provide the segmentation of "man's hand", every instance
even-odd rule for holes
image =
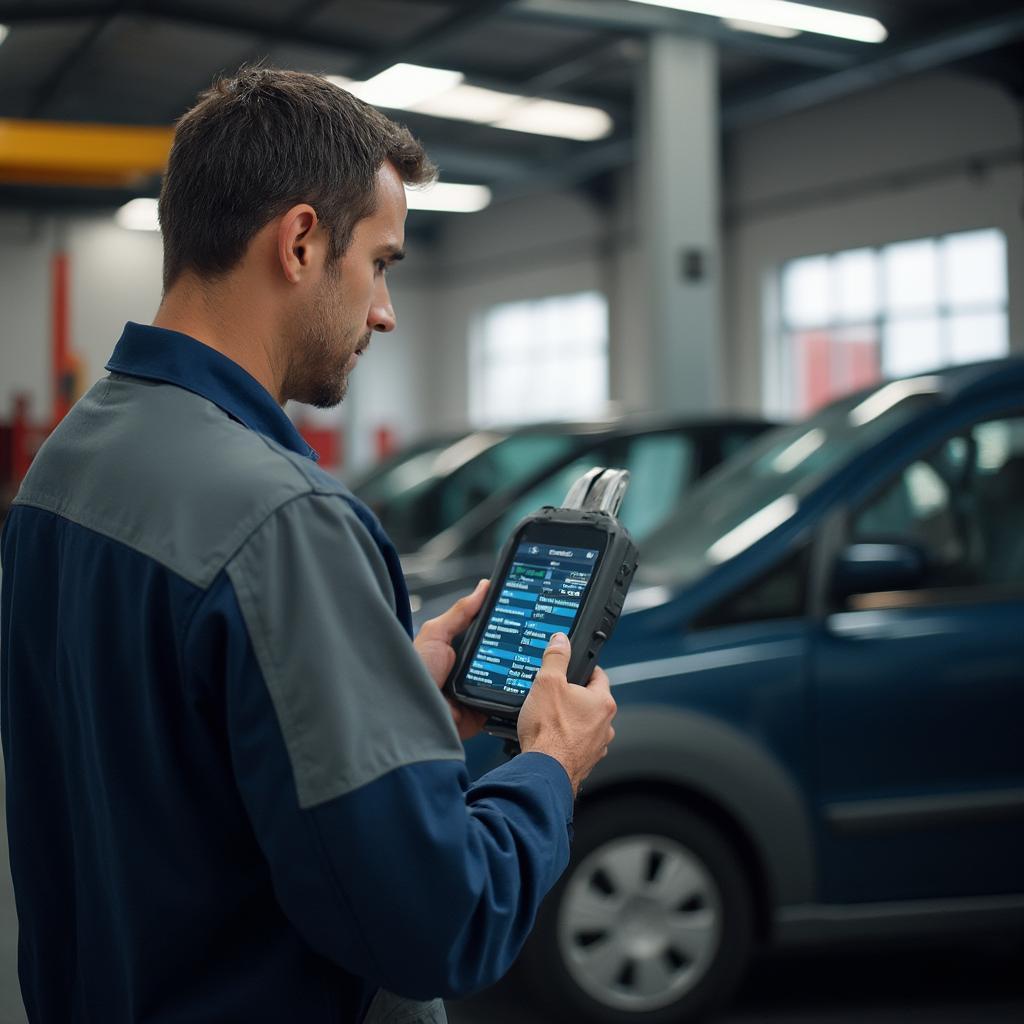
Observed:
[[[472,593],[460,599],[441,615],[425,622],[414,641],[414,645],[429,673],[439,688],[443,686],[454,665],[456,655],[452,643],[453,639],[466,630],[481,608],[487,593],[489,581],[485,579],[480,581]],[[482,729],[487,717],[485,713],[448,700],[460,739],[466,740],[478,734]]]
[[[575,794],[598,761],[605,756],[615,733],[611,723],[617,708],[611,693],[608,677],[602,669],[596,667],[586,687],[569,683],[566,674],[571,652],[569,640],[564,634],[554,634],[544,654],[542,664],[521,710],[518,722],[518,734],[522,750],[546,753],[558,760],[566,770]]]

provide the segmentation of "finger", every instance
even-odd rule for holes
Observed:
[[[554,633],[542,657],[542,663],[538,676],[549,676],[565,678],[571,654],[571,646],[567,636],[563,633]]]
[[[442,614],[424,624],[421,631],[432,638],[440,639],[447,643],[466,629],[479,612],[485,599],[489,584],[488,579],[481,579],[471,593],[461,598]]]
[[[593,671],[587,686],[588,690],[610,694],[610,681],[606,672],[598,666]]]

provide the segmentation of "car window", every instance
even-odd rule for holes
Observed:
[[[630,483],[620,511],[620,518],[635,539],[639,543],[665,521],[692,480],[696,463],[694,442],[691,436],[677,431],[637,436],[629,440],[624,468],[630,471]]]
[[[396,494],[376,510],[382,523],[401,552],[415,551],[433,537],[456,522],[487,498],[513,488],[547,465],[570,453],[581,442],[574,435],[562,432],[533,432],[505,437],[443,475],[431,475],[407,490]]]
[[[703,629],[740,623],[800,617],[805,613],[807,596],[809,548],[804,546],[736,593],[732,594],[707,610],[693,624],[694,629]]]
[[[1024,584],[1024,441],[1024,414],[982,422],[947,440],[928,455],[909,464],[899,476],[854,516],[851,540],[913,543],[924,551],[928,566],[927,587],[983,586],[1009,583]]]
[[[689,435],[677,432],[665,432],[622,438],[590,450],[529,490],[516,500],[480,541],[476,550],[496,551],[521,519],[547,504],[557,506],[562,503],[572,483],[594,466],[625,468],[631,473],[630,482],[619,516],[636,541],[640,541],[666,520],[692,479],[696,463],[694,441]]]
[[[803,499],[849,462],[937,402],[941,381],[935,376],[888,382],[870,392],[850,396],[831,405],[803,423],[771,430],[756,439],[697,483],[685,501],[680,501],[665,524],[651,535],[644,547],[638,579],[648,584],[677,586],[692,583],[719,564],[733,558],[795,515]]]
[[[546,505],[561,506],[571,485],[581,476],[595,466],[609,464],[609,449],[605,446],[591,450],[569,463],[537,484],[512,503],[506,511],[481,537],[477,550],[485,550],[489,553],[497,551],[521,519]]]

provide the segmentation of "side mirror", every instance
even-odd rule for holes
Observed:
[[[833,596],[840,600],[858,594],[914,589],[922,585],[926,577],[927,560],[923,549],[909,543],[858,543],[846,547],[837,559],[833,572],[832,587]]]

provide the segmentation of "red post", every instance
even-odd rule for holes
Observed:
[[[397,448],[397,440],[394,431],[389,427],[385,425],[381,425],[376,428],[375,433],[375,453],[377,461],[382,461],[396,452]]]
[[[52,264],[52,355],[53,399],[52,426],[56,426],[69,410],[73,402],[74,370],[70,355],[70,343],[69,260],[66,252],[59,251],[54,254]]]

